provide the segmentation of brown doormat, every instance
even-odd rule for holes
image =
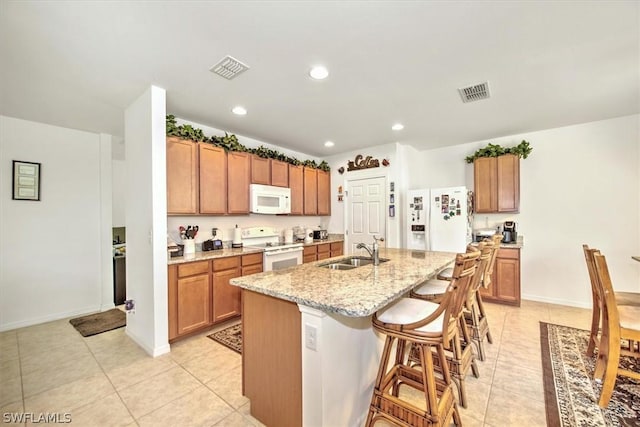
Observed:
[[[640,381],[618,375],[612,398],[607,408],[601,409],[597,403],[602,385],[593,379],[596,356],[588,357],[585,352],[589,341],[589,331],[540,322],[543,375],[547,421],[548,427],[589,426],[640,426]],[[631,357],[622,356],[620,364],[630,370],[638,370],[637,361]]]
[[[208,337],[238,353],[242,354],[242,331],[241,324],[237,324],[221,330],[212,334],[208,335]]]
[[[84,337],[86,337],[98,334],[115,329],[123,327],[126,325],[126,314],[122,311],[118,309],[112,309],[107,311],[84,316],[69,320],[69,323]]]

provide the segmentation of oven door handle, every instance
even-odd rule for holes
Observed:
[[[284,249],[273,251],[274,250],[269,251],[265,251],[263,255],[267,256],[279,255],[284,254],[298,252],[302,252],[304,248],[300,247],[298,248]]]

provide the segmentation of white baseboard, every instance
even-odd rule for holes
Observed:
[[[168,342],[165,344],[158,347],[152,348],[146,345],[142,339],[136,335],[127,327],[125,330],[126,335],[128,336],[148,354],[153,357],[157,357],[170,352],[170,346]]]
[[[544,297],[533,295],[523,294],[522,297],[523,300],[527,300],[547,303],[568,306],[574,307],[591,309],[592,307],[591,303],[587,303],[576,301]]]
[[[80,309],[46,315],[39,317],[12,322],[0,325],[0,332],[26,327],[70,317],[88,314],[103,311],[99,305],[90,306]]]

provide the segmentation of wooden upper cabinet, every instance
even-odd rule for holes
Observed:
[[[304,206],[303,166],[288,165],[289,187],[291,190],[291,215],[304,215],[303,205]]]
[[[289,164],[285,162],[276,160],[270,160],[271,164],[271,185],[275,186],[284,187],[289,187]]]
[[[519,212],[519,182],[520,184],[519,170],[520,158],[515,155],[504,155],[497,158],[497,186],[498,212]]]
[[[509,154],[497,157],[479,158],[474,161],[474,185],[475,213],[519,212],[519,156]]]
[[[223,148],[217,147],[210,144],[199,143],[199,212],[202,214],[226,214],[227,208],[227,156]]]
[[[317,169],[304,167],[303,170],[304,203],[304,215],[318,215],[318,204]]]
[[[227,213],[232,214],[249,214],[249,186],[251,179],[251,159],[249,154],[245,152],[228,152],[227,157],[228,176],[227,209]]]
[[[190,140],[184,140],[173,137],[168,137],[166,147],[167,177],[167,214],[195,214],[198,212],[197,197],[198,179],[197,181],[198,167],[197,163],[198,145]]]
[[[271,185],[271,168],[270,159],[260,157],[256,155],[251,155],[251,183],[256,184]]]
[[[317,215],[325,215],[327,216],[331,214],[331,197],[330,172],[325,171],[321,170],[317,170]]]

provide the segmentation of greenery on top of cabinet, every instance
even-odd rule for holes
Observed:
[[[466,157],[465,159],[467,163],[473,163],[475,159],[482,157],[497,157],[506,154],[513,154],[524,159],[526,159],[533,149],[527,141],[524,140],[516,146],[506,148],[499,145],[490,143],[485,147],[478,150],[472,155]]]
[[[245,152],[251,153],[263,158],[268,158],[285,162],[294,165],[300,165],[325,171],[330,171],[330,167],[325,160],[318,164],[313,160],[308,160],[302,161],[266,147],[262,146],[255,148],[249,148],[240,143],[236,135],[225,132],[225,136],[213,136],[209,138],[205,136],[202,130],[198,128],[193,128],[190,124],[178,125],[175,116],[171,115],[166,115],[166,136],[173,136],[192,141],[209,143],[222,148],[226,151]]]

